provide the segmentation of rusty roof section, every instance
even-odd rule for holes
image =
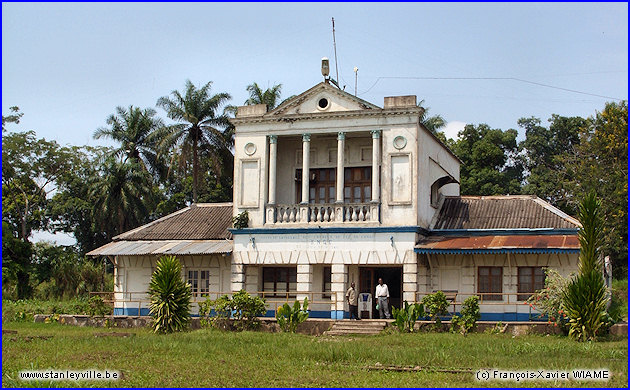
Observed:
[[[140,227],[114,237],[113,241],[164,240],[210,240],[231,239],[231,234],[228,230],[232,223],[232,203],[198,203],[173,213]]]
[[[445,198],[432,230],[449,229],[576,229],[581,226],[579,221],[539,198],[535,196],[524,195],[508,196],[469,196],[449,197]]]
[[[431,236],[420,240],[415,248],[430,249],[532,249],[579,249],[580,245],[577,235],[489,235],[485,236]]]

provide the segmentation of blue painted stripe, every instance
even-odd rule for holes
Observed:
[[[429,236],[448,236],[452,235],[471,236],[478,236],[495,235],[499,236],[508,235],[573,235],[578,233],[578,228],[518,228],[516,229],[434,229],[429,232]]]
[[[233,229],[228,229],[233,235],[250,234],[283,234],[336,233],[390,233],[405,232],[425,234],[429,231],[418,226],[368,226],[366,227],[350,226],[348,227],[324,227],[302,228],[277,228],[273,227],[267,228],[255,228]]]
[[[501,321],[505,322],[516,321],[522,321],[543,322],[547,321],[547,317],[541,317],[537,314],[521,313],[483,313],[482,311],[480,321]],[[349,312],[338,310],[340,311],[309,311],[309,318],[338,319],[349,319]],[[114,308],[114,315],[119,316],[138,316],[138,308]],[[264,317],[272,318],[275,317],[275,310],[267,310]],[[142,308],[140,314],[142,316],[149,316],[149,308]],[[445,321],[450,320],[451,316],[445,316],[440,318]],[[428,316],[427,318],[423,318],[423,320],[429,320]],[[196,317],[196,315],[191,316]]]
[[[415,248],[414,251],[421,254],[505,254],[509,253],[522,254],[559,254],[564,253],[575,254],[579,254],[580,250],[576,249],[548,248],[536,248],[514,249],[507,248],[503,249],[435,249]]]

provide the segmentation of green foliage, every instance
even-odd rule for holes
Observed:
[[[91,316],[103,316],[112,314],[112,308],[104,302],[103,298],[99,296],[92,296],[88,301],[89,308],[88,309],[88,314]]]
[[[10,321],[14,319],[32,320],[34,314],[68,314],[89,315],[90,308],[88,300],[84,298],[76,298],[65,300],[43,300],[39,299],[17,300],[11,300],[3,299],[2,304],[2,315],[3,321]]]
[[[552,323],[566,333],[568,332],[568,318],[563,301],[563,292],[570,281],[563,277],[554,269],[546,267],[545,272],[546,276],[545,281],[545,287],[531,295],[524,304],[528,304],[530,307],[534,308],[540,312],[540,317],[547,317],[549,323]]]
[[[201,318],[201,322],[203,326],[211,325],[220,329],[229,329],[229,319],[234,318],[234,327],[238,330],[253,330],[258,328],[261,322],[256,318],[266,312],[265,299],[257,296],[252,296],[244,290],[240,290],[231,297],[227,295],[223,295],[215,300],[207,299],[199,305],[199,314]],[[214,317],[211,318],[211,311],[214,310]]]
[[[585,125],[580,128],[580,144],[574,148],[574,152],[568,155],[566,163],[568,168],[564,179],[572,189],[575,199],[584,199],[591,191],[595,191],[601,201],[600,213],[605,223],[601,228],[603,232],[603,255],[610,255],[613,266],[613,275],[618,278],[626,277],[627,263],[627,255],[628,221],[627,217],[628,203],[627,185],[628,181],[628,109],[627,100],[616,103],[612,102],[606,104],[603,110],[588,118]]]
[[[422,299],[421,303],[423,304],[426,314],[430,316],[435,323],[436,328],[439,328],[441,324],[441,320],[439,316],[448,315],[448,310],[449,304],[444,293],[441,291],[437,291],[436,293],[425,295]]]
[[[309,317],[308,306],[308,299],[304,298],[303,304],[300,307],[300,303],[297,299],[294,303],[293,308],[287,303],[280,307],[278,307],[276,315],[277,323],[284,332],[288,332],[295,333],[299,324],[303,322]]]
[[[247,228],[249,223],[249,218],[248,211],[243,211],[233,218],[232,220],[234,228],[239,229]]]
[[[153,330],[157,333],[170,333],[187,329],[190,321],[190,302],[192,294],[190,285],[184,282],[181,276],[182,266],[178,259],[174,256],[163,256],[158,261],[156,269],[153,274],[149,285],[150,309],[150,313],[154,320]]]
[[[484,333],[489,334],[498,334],[503,333],[504,329],[504,325],[503,325],[502,321],[498,321],[493,327],[485,329]]]
[[[198,203],[198,184],[200,154],[205,152],[205,156],[214,168],[214,173],[220,177],[224,172],[232,174],[228,167],[233,163],[233,157],[230,151],[231,135],[226,134],[221,130],[230,126],[229,119],[225,113],[218,113],[219,108],[231,98],[230,94],[222,93],[211,95],[210,91],[212,82],[208,82],[199,89],[189,80],[185,82],[185,90],[183,94],[176,90],[171,92],[171,97],[165,96],[158,99],[157,105],[165,110],[169,118],[178,123],[164,128],[159,137],[162,150],[169,151],[178,148],[182,156],[188,156],[192,153],[193,177],[192,184],[193,202]],[[227,160],[230,164],[224,164]]]
[[[580,205],[579,217],[582,227],[578,233],[580,243],[579,274],[570,281],[563,292],[562,299],[569,318],[569,336],[581,341],[594,340],[601,328],[605,326],[606,312],[606,306],[609,299],[601,268],[600,255],[601,245],[603,241],[603,222],[600,212],[600,202],[593,191],[583,199]]]
[[[399,309],[392,307],[392,315],[394,319],[393,324],[398,327],[399,331],[404,332],[413,332],[415,324],[418,318],[424,315],[424,309],[423,305],[418,303],[410,304],[405,300],[403,308]]]
[[[8,223],[3,220],[2,225],[2,268],[3,294],[5,291],[5,286],[15,285],[15,294],[16,298],[23,299],[29,297],[31,293],[31,287],[29,283],[32,266],[31,260],[33,248],[30,242],[16,237],[17,235]]]
[[[454,315],[451,321],[451,329],[454,333],[458,331],[464,335],[468,334],[470,331],[475,329],[476,324],[480,317],[479,297],[475,296],[471,296],[464,301],[459,316]]]
[[[517,136],[517,131],[513,129],[503,131],[499,129],[491,129],[487,124],[481,124],[477,126],[467,124],[460,134],[453,147],[455,154],[462,160],[461,171],[461,195],[479,195],[518,194],[521,190],[523,168],[517,157],[519,151],[516,140]]]
[[[281,94],[282,84],[277,84],[270,88],[267,88],[264,92],[256,82],[254,82],[245,88],[249,94],[249,98],[245,102],[246,105],[250,105],[263,104],[267,105],[267,109],[271,110],[276,107],[280,98]]]

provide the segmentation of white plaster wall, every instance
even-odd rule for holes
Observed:
[[[235,138],[234,177],[233,187],[234,211],[234,215],[237,215],[243,211],[248,211],[250,220],[250,227],[257,226],[262,226],[264,215],[264,207],[267,201],[268,187],[268,144],[266,135],[243,135],[236,133]],[[258,161],[258,183],[250,181],[243,183],[242,177],[243,161]],[[244,193],[248,193],[252,196],[255,196],[258,200],[257,205],[243,205],[243,201]],[[245,146],[250,143],[254,144],[256,149],[253,154],[249,155],[245,154]]]
[[[418,167],[417,204],[418,225],[428,228],[432,220],[438,209],[431,205],[431,186],[436,178],[431,177],[430,166],[432,160],[442,169],[449,174],[459,182],[460,178],[460,162],[431,135],[428,130],[418,126],[418,141],[417,145],[418,153]],[[446,196],[450,195],[455,196],[459,195],[459,184],[454,183],[441,187],[438,193]]]

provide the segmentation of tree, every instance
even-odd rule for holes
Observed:
[[[107,118],[106,122],[110,128],[102,127],[96,130],[93,137],[97,139],[106,138],[111,139],[120,143],[120,147],[112,150],[111,155],[118,157],[124,157],[124,161],[131,159],[138,163],[145,169],[152,173],[156,178],[163,177],[165,172],[164,165],[158,156],[157,144],[160,130],[164,127],[163,121],[159,118],[155,117],[156,111],[150,108],[142,110],[132,105],[126,109],[120,106],[116,108],[116,114],[113,114]]]
[[[29,282],[31,270],[32,244],[28,241],[18,238],[16,233],[9,223],[3,220],[2,223],[2,264],[3,292],[5,286],[15,283],[18,299],[25,299],[31,294]]]
[[[13,106],[9,108],[12,113],[12,114],[6,116],[2,115],[2,132],[6,131],[6,127],[5,127],[7,123],[12,123],[19,124],[21,118],[24,114],[20,112],[20,111],[19,107],[15,106]]]
[[[564,179],[569,183],[576,198],[580,199],[585,197],[590,191],[595,191],[597,196],[601,201],[601,212],[604,222],[604,253],[610,256],[613,263],[615,277],[625,277],[627,268],[627,208],[628,196],[627,192],[628,174],[627,168],[628,148],[628,111],[627,100],[617,103],[606,103],[604,110],[588,118],[584,126],[580,128],[579,136],[580,142],[575,147],[574,153],[568,154],[566,162],[567,167]]]
[[[246,89],[250,96],[245,102],[246,105],[266,104],[268,110],[275,108],[278,104],[281,94],[282,84],[278,84],[274,86],[263,91],[257,83],[253,81],[253,83],[247,86]]]
[[[185,85],[184,95],[178,91],[172,91],[171,98],[167,96],[161,97],[156,104],[165,110],[169,118],[180,123],[169,126],[166,130],[162,143],[163,147],[170,149],[179,145],[181,152],[192,152],[193,172],[193,203],[198,201],[199,150],[201,149],[208,152],[208,157],[214,166],[215,173],[220,175],[222,169],[221,164],[221,156],[229,151],[229,146],[223,133],[220,129],[229,126],[229,118],[225,113],[217,114],[218,108],[232,97],[226,93],[211,95],[210,92],[212,81],[200,88],[196,88],[188,79]]]
[[[434,133],[438,133],[438,130],[446,126],[446,122],[442,116],[438,115],[429,116],[428,113],[430,109],[429,107],[424,107],[425,100],[423,99],[418,103],[418,107],[422,107],[424,110],[419,120],[422,125],[430,131]]]
[[[151,180],[147,172],[139,167],[138,163],[133,161],[121,162],[110,158],[105,161],[98,178],[91,184],[90,193],[95,213],[95,219],[102,230],[106,232],[108,241],[113,236],[148,222],[149,212],[153,201],[152,194]]]
[[[536,195],[571,215],[576,213],[576,208],[573,192],[564,177],[566,173],[566,155],[574,152],[574,148],[580,143],[579,135],[580,129],[585,125],[586,119],[579,117],[565,117],[554,114],[549,120],[549,128],[542,127],[540,119],[534,117],[518,119],[518,123],[521,128],[525,129],[526,139],[520,143],[519,147],[522,151],[521,160],[526,171],[525,184],[523,188],[523,193]]]
[[[523,169],[517,157],[518,149],[516,141],[517,131],[513,129],[505,131],[498,129],[492,129],[487,124],[468,125],[458,134],[458,138],[452,146],[453,151],[462,161],[460,179],[461,177],[461,195],[483,195],[516,194],[520,193]]]
[[[604,223],[600,213],[601,204],[593,191],[582,200],[579,209],[579,217],[582,227],[578,232],[580,244],[579,269],[578,275],[571,279],[563,291],[562,298],[569,320],[569,335],[580,341],[594,340],[600,328],[604,326],[608,296],[602,272],[601,255],[601,247],[603,243]]]

